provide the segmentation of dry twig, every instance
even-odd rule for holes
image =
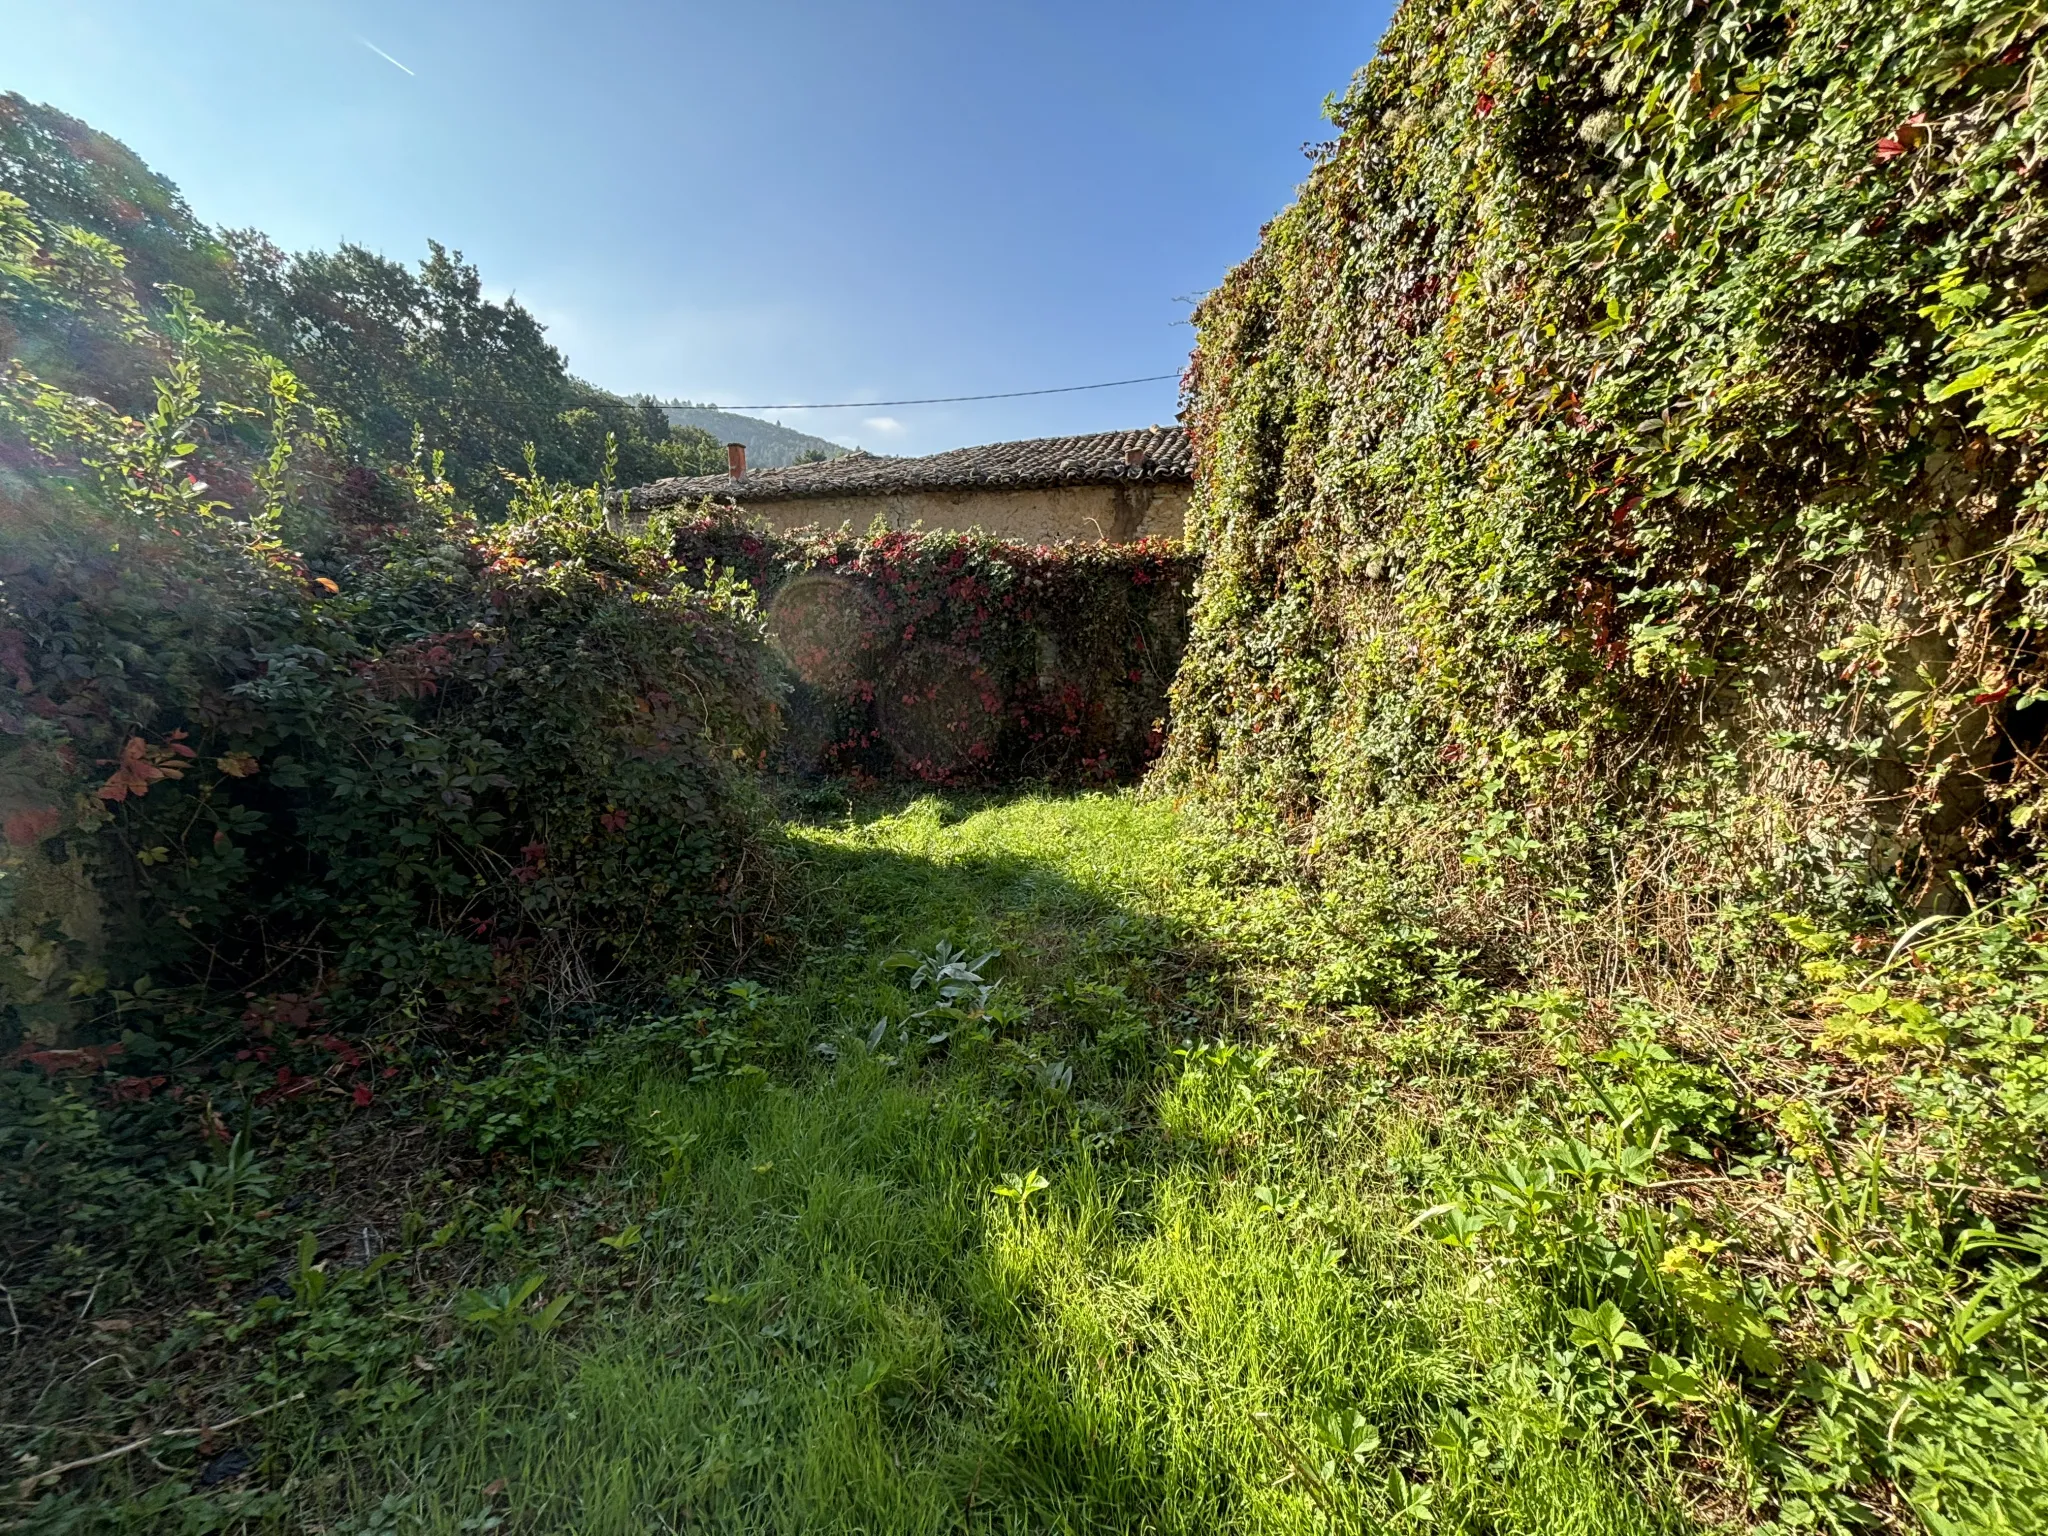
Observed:
[[[119,1458],[164,1439],[191,1436],[204,1437],[219,1433],[303,1399],[306,1395],[303,1391],[265,1407],[212,1426],[158,1431],[101,1453],[67,1462],[29,1475],[19,1484],[19,1497],[26,1500],[42,1482],[56,1479],[66,1473]]]

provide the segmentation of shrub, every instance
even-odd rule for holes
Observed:
[[[119,248],[0,193],[0,1155],[0,1282],[27,1316],[98,1275],[222,1254],[247,1229],[262,1171],[253,1151],[289,1116],[353,1114],[370,1105],[411,1054],[510,1032],[525,1015],[649,989],[676,971],[730,967],[747,944],[767,886],[751,771],[774,742],[781,697],[761,618],[744,586],[679,581],[664,531],[630,537],[605,525],[603,486],[557,486],[528,467],[507,481],[511,521],[485,526],[461,508],[434,457],[384,470],[340,460],[330,418],[287,370],[169,286],[142,301]]]
[[[164,1014],[169,1003],[279,975],[410,1018],[491,1015],[534,986],[559,1003],[636,974],[659,978],[697,956],[730,958],[757,890],[745,774],[771,742],[779,708],[761,621],[743,587],[679,583],[660,536],[624,536],[604,526],[601,488],[559,488],[530,471],[514,479],[511,523],[486,528],[461,511],[430,460],[387,473],[338,464],[294,377],[173,293],[161,323],[137,306],[117,248],[44,222],[0,193],[1,282],[18,347],[0,379],[1,660],[7,683],[0,733],[6,848],[0,879],[0,968],[10,1033],[34,1041]],[[152,410],[130,417],[101,402],[89,374],[54,383],[24,360],[44,355],[157,374]]]
[[[794,680],[784,760],[794,769],[941,782],[991,783],[1030,779],[1101,782],[1135,777],[1163,746],[1166,693],[1182,650],[1193,561],[1174,543],[1020,545],[977,533],[803,531],[785,536],[706,509],[675,524],[677,562],[692,569],[731,568],[743,573],[761,595],[778,650]]]

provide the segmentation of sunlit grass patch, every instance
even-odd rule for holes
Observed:
[[[1455,1029],[1422,1019],[1368,1068],[1359,1048],[1313,1049],[1315,1008],[1287,1006],[1333,964],[1391,977],[1385,947],[1343,950],[1335,916],[1289,889],[1234,883],[1168,805],[1123,794],[996,801],[926,796],[789,827],[804,873],[800,959],[761,984],[677,984],[675,1011],[524,1049],[442,1098],[441,1122],[493,1160],[472,1186],[430,1179],[380,1270],[306,1268],[262,1315],[207,1324],[262,1343],[266,1389],[314,1382],[322,1404],[278,1415],[266,1455],[283,1479],[264,1506],[334,1536],[484,1532],[987,1532],[1322,1536],[1333,1530],[1612,1535],[1679,1529],[1674,1475],[1602,1363],[1566,1339],[1559,1299],[1475,1243],[1446,1241],[1444,1193],[1492,1166],[1490,1150],[1438,1111],[1468,1087]],[[215,1509],[160,1483],[149,1499],[52,1504],[50,1530],[143,1529],[161,1511]]]
[[[457,1532],[491,1518],[532,1530],[1315,1532],[1347,1528],[1638,1532],[1658,1523],[1612,1450],[1558,1413],[1526,1366],[1529,1315],[1510,1289],[1409,1230],[1414,1202],[1386,1170],[1428,1140],[1396,1116],[1317,1119],[1311,1073],[1257,1043],[1178,1031],[1224,1021],[1187,1002],[1212,897],[1189,879],[1171,808],[1124,795],[971,804],[924,797],[887,814],[791,828],[818,876],[811,956],[774,1002],[777,1070],[707,1077],[642,1059],[607,1097],[625,1108],[607,1138],[624,1150],[571,1198],[618,1232],[571,1252],[561,1279],[586,1298],[573,1330],[515,1337],[438,1392],[440,1409],[389,1435],[370,1458],[399,1528]],[[986,1011],[964,1019],[931,1014],[908,959],[994,951]],[[881,1018],[919,1020],[912,1030],[873,1031]]]

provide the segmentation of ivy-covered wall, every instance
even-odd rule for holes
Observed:
[[[2041,1274],[2048,1111],[2040,844],[2048,673],[2042,662],[2048,232],[2043,219],[2042,11],[2001,1],[1409,0],[1343,100],[1297,200],[1201,307],[1188,405],[1200,466],[1189,541],[1204,557],[1162,778],[1220,812],[1235,851],[1310,890],[1317,912],[1375,960],[1316,977],[1299,1028],[1321,1060],[1383,1063],[1386,1103],[1417,1127],[1420,1167],[1479,1143],[1498,1159],[1421,1222],[1495,1274],[1558,1287],[1570,1324],[1647,1320],[1730,1385],[1679,1387],[1695,1406],[1627,1432],[1690,1481],[1702,1529],[1989,1532],[2042,1526],[2044,1416],[2036,1303]],[[1594,1144],[1644,1170],[1603,1185],[1579,1174]],[[1405,1095],[1404,1076],[1439,1070],[1459,1080],[1442,1098]]]
[[[2041,593],[2044,243],[2037,10],[1981,0],[1937,4],[1410,1],[1342,102],[1298,199],[1199,310],[1190,417],[1204,464],[1189,539],[1205,556],[1189,656],[1177,682],[1170,774],[1281,818],[1313,859],[1397,840],[1474,894],[1465,921],[1506,948],[1556,890],[1653,918],[1682,961],[1703,916],[1745,900],[1867,914],[1955,899],[1950,880],[2034,860],[2047,680],[2033,634],[2048,612]]]
[[[709,508],[676,520],[674,556],[682,568],[706,574],[733,569],[755,587],[792,685],[781,755],[788,770],[949,783],[1129,781],[1151,764],[1164,742],[1168,692],[1186,637],[1188,595],[1197,563],[1175,542],[1025,544],[981,533],[804,531],[788,533]]]

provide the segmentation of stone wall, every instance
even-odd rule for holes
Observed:
[[[1091,485],[1008,491],[922,492],[874,496],[811,497],[781,501],[751,501],[744,504],[746,513],[760,516],[781,532],[809,526],[831,528],[846,524],[864,533],[879,514],[891,530],[964,531],[978,529],[1005,539],[1034,544],[1069,539],[1127,542],[1143,537],[1181,539],[1191,488],[1185,484]]]

